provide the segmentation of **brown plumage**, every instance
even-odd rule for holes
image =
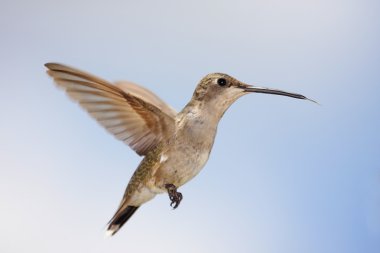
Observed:
[[[176,191],[181,186],[196,176],[206,163],[213,145],[219,120],[232,103],[242,96],[249,93],[266,93],[304,99],[308,99],[301,95],[272,89],[257,87],[245,84],[225,74],[219,73],[209,74],[200,81],[191,100],[182,111],[178,113],[149,90],[133,83],[124,81],[113,84],[100,78],[79,70],[63,65],[55,63],[47,63],[48,73],[54,80],[58,86],[66,92],[68,96],[78,103],[111,134],[128,145],[140,155],[144,157],[130,180],[118,209],[108,225],[107,232],[111,235],[115,234],[140,206],[153,198],[158,194],[167,192],[174,208],[178,206],[182,199],[182,194]]]
[[[118,139],[123,141],[140,155],[144,155],[164,138],[168,136],[173,127],[174,123],[173,115],[168,115],[161,109],[153,104],[142,99],[137,95],[133,95],[133,91],[127,92],[116,86],[104,80],[87,73],[59,64],[53,63],[49,63],[45,65],[49,69],[47,72],[54,80],[61,89],[62,87],[72,99],[77,102],[94,118],[113,135]],[[161,108],[166,104],[160,104]],[[167,112],[171,109],[165,109]]]

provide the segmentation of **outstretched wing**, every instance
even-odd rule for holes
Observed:
[[[67,66],[55,63],[48,63],[44,65],[49,69],[47,72],[54,80],[58,86],[65,90],[67,94],[83,108],[105,128],[118,139],[126,143],[140,155],[144,155],[164,139],[169,137],[173,133],[174,125],[174,116],[166,113],[158,107],[139,96],[124,91],[120,88],[102,79],[92,75]]]
[[[152,92],[146,88],[129,81],[119,81],[114,83],[117,87],[124,91],[124,92],[129,93],[142,99],[154,105],[168,115],[174,118],[176,116],[177,112],[169,105]]]

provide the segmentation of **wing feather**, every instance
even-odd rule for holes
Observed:
[[[116,86],[126,92],[132,94],[136,96],[144,99],[144,100],[149,102],[154,105],[160,109],[168,115],[173,117],[174,118],[177,113],[173,108],[162,100],[156,95],[152,92],[144,87],[128,81],[119,81],[115,83]]]
[[[48,63],[44,65],[49,69],[47,72],[54,80],[59,87],[65,90],[68,96],[79,104],[83,108],[106,129],[118,139],[124,142],[128,145],[140,155],[145,155],[159,143],[170,136],[173,132],[175,111],[150,91],[135,84],[122,89],[100,78],[79,70],[63,65],[56,63]],[[128,92],[131,86],[134,91]]]

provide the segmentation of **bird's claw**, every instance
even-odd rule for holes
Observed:
[[[177,192],[177,187],[175,185],[171,184],[166,184],[165,187],[167,189],[169,196],[169,200],[170,198],[171,202],[170,206],[174,208],[172,209],[176,209],[179,205],[182,199],[183,199],[183,195],[179,192]]]
[[[181,193],[180,192],[176,192],[176,195],[171,197],[170,198],[171,202],[172,201],[170,205],[172,207],[174,208],[172,209],[176,209],[179,205],[183,197]]]

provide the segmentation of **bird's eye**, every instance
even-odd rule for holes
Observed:
[[[227,83],[226,79],[222,78],[220,78],[217,80],[217,84],[220,86],[225,86]]]

